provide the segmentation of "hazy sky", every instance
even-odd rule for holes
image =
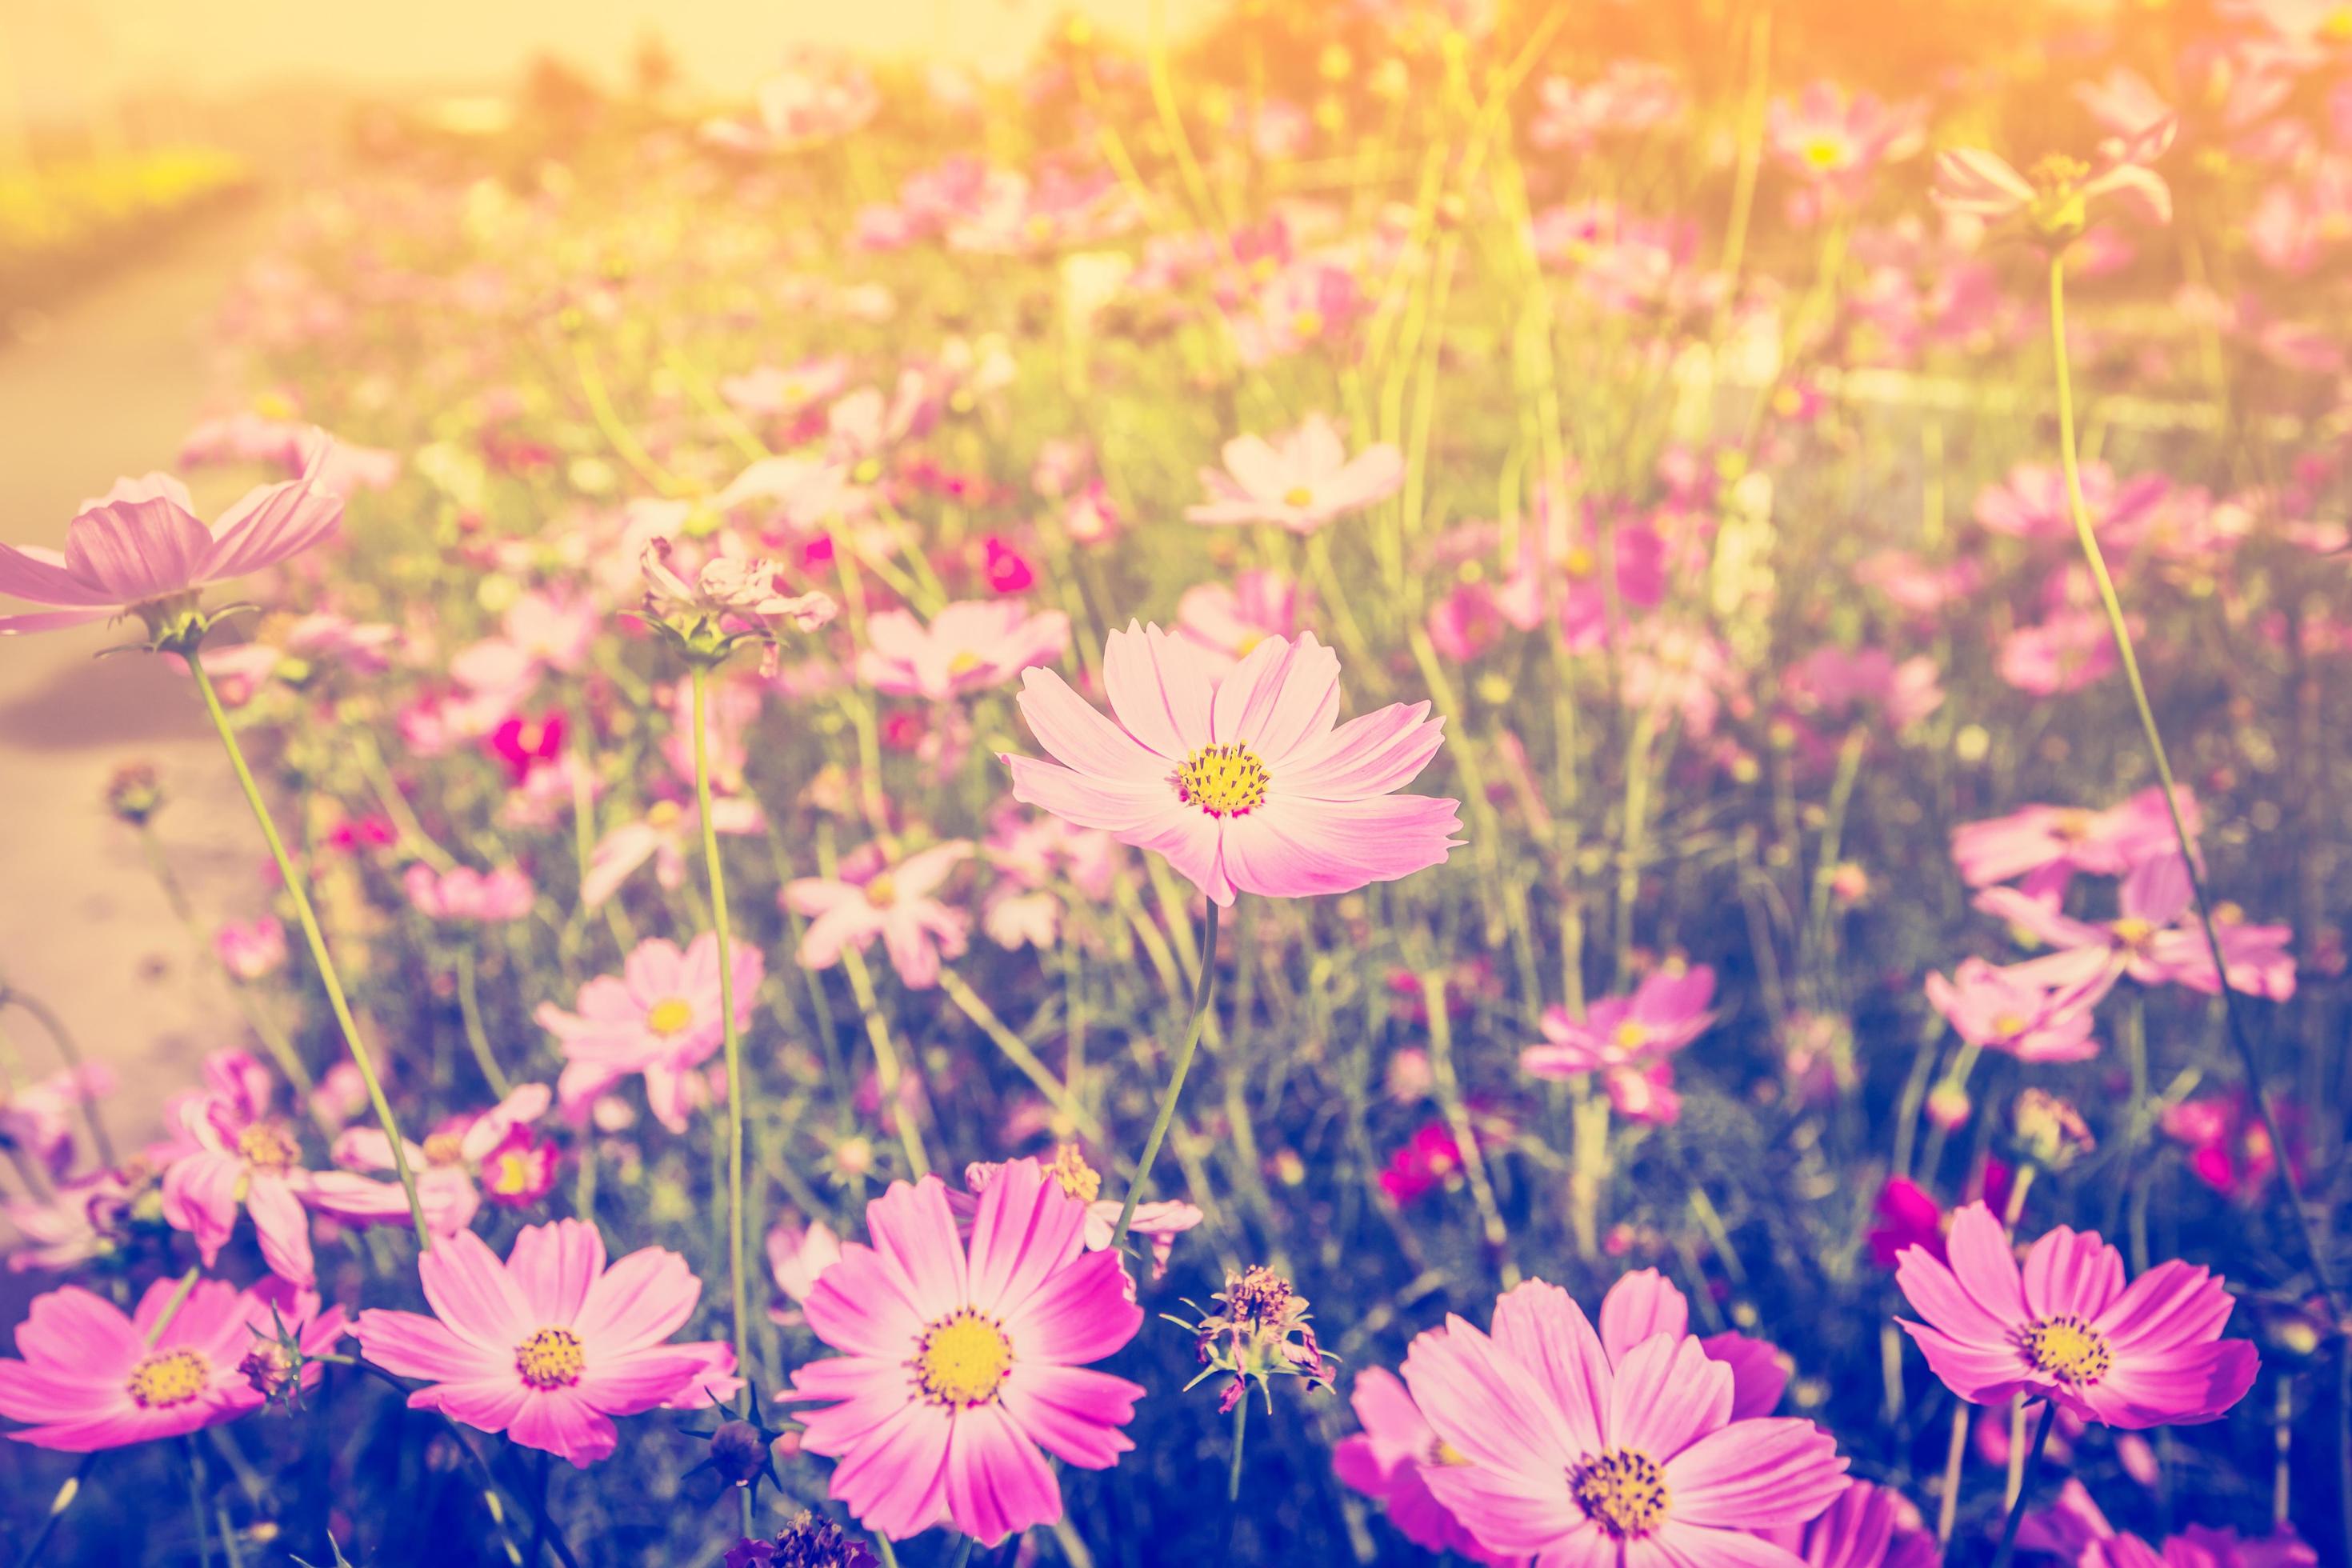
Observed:
[[[888,54],[921,53],[968,60],[993,71],[1009,68],[1055,17],[1076,11],[1140,37],[1153,0],[0,0],[0,108],[45,117],[162,80],[177,80],[201,95],[305,76],[362,83],[463,83],[501,79],[530,55],[548,48],[610,77],[617,74],[637,39],[650,29],[665,36],[693,81],[730,92],[749,87],[795,41],[824,42]],[[1213,9],[1216,0],[1161,0],[1171,28]]]

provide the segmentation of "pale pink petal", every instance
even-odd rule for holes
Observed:
[[[1078,773],[1103,780],[1153,781],[1164,779],[1181,754],[1155,753],[1073,691],[1059,674],[1048,668],[1032,668],[1024,672],[1018,706],[1036,738],[1053,758]]]
[[[1110,1468],[1134,1445],[1120,1428],[1132,1419],[1135,1401],[1145,1396],[1146,1390],[1127,1381],[1087,1368],[1017,1361],[1001,1393],[1004,1410],[1026,1435],[1057,1458],[1083,1468]]]
[[[1022,1159],[1003,1166],[980,1196],[969,1243],[969,1300],[976,1310],[1004,1321],[1021,1314],[1040,1286],[1076,1258],[1082,1249],[1086,1207],[1045,1177],[1035,1159]]]
[[[683,1326],[700,1297],[701,1284],[680,1255],[664,1248],[646,1247],[625,1256],[588,1284],[572,1325],[584,1344],[618,1354],[663,1342]],[[603,1246],[598,1242],[595,1255],[601,1262]]]
[[[2041,1320],[2061,1315],[2074,1315],[2087,1322],[2096,1319],[2124,1289],[2125,1269],[2120,1253],[2095,1234],[2078,1233],[2062,1225],[2037,1239],[2025,1260],[2022,1279],[2025,1305],[2031,1319]]]
[[[926,1323],[945,1316],[971,1300],[967,1281],[966,1255],[941,1181],[929,1175],[917,1184],[893,1183],[884,1194],[867,1204],[868,1229],[874,1253],[896,1268],[901,1293]]]
[[[1659,1334],[1644,1340],[1616,1363],[1607,1431],[1610,1444],[1660,1458],[1676,1454],[1728,1422],[1734,1384],[1729,1368],[1709,1360],[1696,1339]]]
[[[1578,1454],[1597,1452],[1609,1446],[1606,1424],[1613,1379],[1603,1342],[1578,1303],[1563,1289],[1542,1280],[1529,1280],[1502,1294],[1494,1311],[1493,1338],[1497,1347],[1544,1395],[1564,1422],[1567,1449]]]
[[[955,1413],[950,1430],[945,1477],[949,1512],[958,1528],[984,1544],[993,1545],[1011,1534],[1061,1519],[1063,1505],[1057,1481],[1034,1444],[1015,1426],[999,1405],[967,1407]]]
[[[541,1324],[532,1321],[524,1295],[505,1267],[478,1236],[462,1231],[433,1247],[420,1258],[417,1269],[424,1292],[435,1314],[457,1335],[510,1359],[515,1347]]]
[[[1141,1327],[1142,1312],[1132,1300],[1120,1256],[1108,1250],[1087,1253],[1054,1277],[1048,1287],[1035,1293],[1005,1321],[1019,1355],[1054,1363],[1074,1364],[1097,1361],[1123,1348]]]
[[[1620,1362],[1632,1348],[1655,1334],[1664,1334],[1678,1340],[1688,1332],[1688,1303],[1683,1293],[1653,1268],[1624,1274],[1603,1297],[1599,1318],[1600,1338],[1612,1362]]]
[[[68,526],[65,554],[66,568],[79,580],[102,585],[125,605],[158,599],[186,591],[199,581],[197,571],[212,544],[212,535],[195,518],[168,498],[157,497],[139,501],[119,501],[76,517]]]
[[[1301,801],[1276,794],[1260,809],[1226,822],[1223,837],[1223,865],[1234,888],[1277,898],[1349,892],[1371,882],[1393,880],[1444,861],[1461,827],[1455,801],[1412,795],[1388,795],[1352,801]]]
[[[509,1441],[550,1452],[583,1469],[610,1456],[617,1445],[617,1432],[611,1419],[594,1408],[575,1387],[530,1391],[505,1429]]]
[[[0,593],[41,604],[108,609],[121,603],[120,597],[100,584],[85,581],[69,570],[64,557],[52,551],[30,546],[18,547],[0,544]]]
[[[1745,1531],[1802,1523],[1822,1511],[1845,1486],[1846,1460],[1837,1453],[1834,1438],[1810,1422],[1792,1418],[1765,1418],[1720,1428],[1677,1453],[1665,1463],[1666,1481],[1673,1499],[1673,1518],[1686,1523]]]
[[[1178,762],[1210,741],[1213,679],[1189,643],[1163,633],[1156,626],[1142,627],[1132,622],[1125,631],[1113,631],[1107,640],[1104,672],[1105,689],[1119,724],[1146,747],[1162,756]]]
[[[897,1540],[919,1533],[939,1520],[946,1509],[946,1472],[951,1418],[940,1406],[917,1401],[904,1406],[835,1465],[827,1494],[844,1503],[865,1526]]]
[[[366,1359],[398,1375],[439,1383],[486,1381],[502,1377],[514,1382],[514,1350],[510,1345],[501,1353],[458,1336],[430,1315],[375,1308],[358,1314],[355,1331]]]
[[[549,1224],[524,1227],[516,1237],[507,1261],[508,1270],[519,1284],[530,1316],[540,1325],[572,1325],[598,1277],[604,1272],[606,1251],[597,1227],[575,1219],[563,1219]]]
[[[1433,757],[1443,743],[1443,720],[1428,720],[1428,702],[1409,705],[1394,704],[1347,722],[1311,741],[1284,761],[1278,777],[1284,795],[1313,799],[1358,799],[1389,793],[1412,781]]]
[[[1247,744],[1271,768],[1331,727],[1340,702],[1339,660],[1308,632],[1296,640],[1272,636],[1260,642],[1218,685],[1213,702],[1210,731],[1217,742]]]
[[[317,543],[331,534],[342,518],[342,499],[316,486],[308,477],[251,490],[216,521],[201,569],[205,582],[240,576],[273,565]]]

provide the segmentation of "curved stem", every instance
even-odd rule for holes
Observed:
[[[12,1004],[31,1016],[50,1038],[79,1084],[86,1076],[85,1059],[61,1018],[37,998],[5,985],[0,985],[0,1009]],[[86,1093],[79,1097],[98,1152],[110,1169],[119,1163],[100,1112],[99,1096]]]
[[[501,1101],[511,1092],[511,1083],[497,1062],[481,1017],[477,984],[477,968],[471,946],[459,946],[456,954],[456,984],[465,1034],[478,1068]]]
[[[1176,1060],[1154,1124],[1138,1164],[1109,1244],[1110,1250],[1118,1251],[1125,1239],[1159,1152],[1173,1120],[1183,1085],[1195,1055],[1213,995],[1220,910],[1213,899],[1206,903],[1205,928],[1187,1037]]]
[[[723,868],[713,817],[707,724],[709,667],[699,660],[692,666],[693,749],[699,830],[710,888],[713,921],[717,936],[726,1084],[730,1203],[728,1215],[733,1344],[738,1370],[749,1390],[753,1375],[749,1354],[749,1314],[745,1259],[743,1077],[735,998],[730,923]],[[745,1534],[749,1535],[749,1491],[744,1492]]]
[[[2016,1538],[2042,1461],[2056,1414],[2055,1402],[2045,1401],[2030,1455],[2015,1498],[2009,1510],[1997,1552],[1990,1568],[2007,1568],[2014,1552]]]
[[[2262,1082],[2259,1066],[2241,1016],[2211,910],[2211,904],[2192,841],[2181,814],[2174,775],[2146,690],[2121,604],[2091,522],[2079,472],[2064,315],[2063,251],[2052,256],[2049,275],[2049,303],[2062,462],[2076,539],[2096,588],[2145,737],[2184,864],[2223,1007],[2226,1028],[2273,1148],[2281,1152],[2276,1166],[2313,1273],[2334,1314],[2340,1319],[2345,1311],[2322,1237],[2315,1226],[2282,1130]]]
[[[360,1074],[377,1119],[390,1144],[396,1174],[404,1191],[421,1252],[429,1250],[431,1243],[415,1179],[408,1166],[404,1143],[351,1007],[301,875],[289,858],[195,646],[184,649],[185,659],[293,905],[350,1055]]]

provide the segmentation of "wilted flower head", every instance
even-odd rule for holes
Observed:
[[[880,1568],[880,1561],[866,1543],[854,1538],[835,1523],[804,1510],[772,1540],[743,1540],[729,1549],[723,1560],[723,1568]]]
[[[118,767],[108,782],[105,798],[109,809],[117,818],[131,826],[143,826],[160,810],[164,799],[157,770],[148,763],[130,763]]]
[[[1224,1289],[1212,1296],[1218,1308],[1192,1323],[1170,1317],[1196,1334],[1196,1352],[1204,1368],[1187,1389],[1214,1375],[1232,1378],[1220,1399],[1220,1411],[1229,1412],[1247,1394],[1250,1383],[1255,1382],[1270,1404],[1273,1377],[1301,1376],[1311,1385],[1332,1386],[1332,1358],[1321,1350],[1309,1320],[1308,1302],[1286,1278],[1266,1266],[1257,1265],[1227,1276]]]
[[[2096,1147],[2096,1141],[2081,1114],[2071,1102],[2038,1087],[2030,1087],[2021,1092],[2013,1110],[2013,1129],[2018,1141],[2036,1164],[2060,1171]]]
[[[716,661],[745,640],[761,640],[772,647],[784,628],[811,633],[829,622],[837,611],[834,599],[820,591],[788,596],[775,584],[776,564],[764,559],[746,560],[718,553],[705,561],[690,584],[670,567],[675,547],[668,538],[656,537],[646,545],[639,559],[646,587],[643,608],[648,622],[664,629],[690,658]]]

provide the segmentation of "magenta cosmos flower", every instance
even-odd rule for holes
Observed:
[[[1460,841],[1456,800],[1393,794],[1424,767],[1442,743],[1442,721],[1428,718],[1429,703],[1396,704],[1339,725],[1339,659],[1312,635],[1264,639],[1225,676],[1214,675],[1188,640],[1135,623],[1108,637],[1103,677],[1116,723],[1103,718],[1051,670],[1029,671],[1019,706],[1053,763],[1007,755],[1016,799],[1161,855],[1221,906],[1244,891],[1280,897],[1343,892],[1438,865]]]
[[[314,1265],[305,1202],[313,1174],[302,1166],[300,1145],[289,1121],[273,1112],[274,1086],[266,1068],[247,1051],[214,1052],[204,1063],[206,1089],[181,1097],[174,1107],[182,1141],[163,1176],[163,1215],[173,1227],[192,1233],[205,1266],[211,1266],[232,1232],[240,1208],[251,1215],[265,1260],[273,1272],[300,1288],[314,1284]]]
[[[1672,1087],[1671,1056],[1705,1033],[1716,1018],[1708,1007],[1715,985],[1711,968],[1675,966],[1652,973],[1632,994],[1594,1003],[1581,1022],[1559,1006],[1548,1007],[1539,1021],[1544,1039],[1521,1050],[1520,1068],[1533,1076],[1559,1079],[1598,1072],[1619,1113],[1641,1121],[1668,1124],[1678,1119],[1680,1102]]]
[[[1395,494],[1403,481],[1404,461],[1397,447],[1377,443],[1350,458],[1338,429],[1319,414],[1272,444],[1258,436],[1244,436],[1227,442],[1222,451],[1225,470],[1202,469],[1201,479],[1212,500],[1186,508],[1186,519],[1196,523],[1220,525],[1274,523],[1299,535],[1312,534],[1333,521]]]
[[[1617,1354],[1563,1289],[1531,1280],[1497,1300],[1491,1336],[1457,1316],[1416,1339],[1403,1366],[1404,1381],[1434,1434],[1461,1460],[1425,1467],[1421,1479],[1488,1553],[1534,1556],[1543,1565],[1685,1563],[1714,1568],[1795,1565],[1797,1558],[1747,1532],[1801,1524],[1822,1511],[1843,1490],[1846,1466],[1829,1436],[1806,1420],[1737,1415],[1735,1372],[1679,1330],[1645,1331],[1629,1300],[1629,1330]]]
[[[341,1307],[320,1310],[318,1297],[273,1279],[242,1293],[226,1280],[199,1279],[167,1324],[162,1321],[179,1281],[166,1277],[149,1285],[131,1315],[80,1287],[67,1286],[35,1300],[15,1335],[20,1359],[0,1360],[0,1414],[32,1425],[8,1435],[15,1440],[51,1449],[87,1453],[192,1432],[261,1407],[268,1367],[249,1359],[273,1351],[279,1322],[295,1333],[305,1356],[329,1351],[346,1332]],[[307,1364],[300,1377],[305,1388],[317,1383],[320,1368]]]
[[[2214,1420],[2245,1395],[2258,1368],[2258,1356],[2252,1343],[2220,1337],[2234,1304],[2224,1285],[2205,1269],[2175,1260],[2160,1264],[2126,1287],[2122,1257],[2097,1235],[2059,1226],[2035,1241],[2021,1270],[2000,1223],[1980,1201],[1956,1213],[1946,1239],[1947,1262],[1918,1247],[1906,1249],[1897,1262],[1897,1283],[1925,1323],[1900,1319],[1938,1377],[1959,1396],[1976,1404],[2001,1404],[2014,1395],[2050,1399],[2081,1417],[2127,1429]]]
[[[959,602],[943,606],[927,626],[906,610],[887,610],[870,617],[856,668],[860,680],[887,695],[921,697],[939,703],[1004,682],[1026,667],[1056,662],[1070,647],[1069,617],[1059,610],[1032,613],[1016,601],[997,599]]]
[[[1760,1532],[1765,1539],[1798,1558],[1811,1568],[1937,1568],[1941,1556],[1933,1534],[1918,1527],[1916,1513],[1898,1493],[1867,1481],[1854,1479],[1822,1513],[1802,1526],[1785,1526]]]
[[[805,968],[823,971],[837,964],[845,947],[864,952],[880,936],[902,982],[913,988],[937,985],[943,958],[960,957],[967,949],[970,918],[933,897],[949,876],[973,853],[970,841],[953,840],[913,854],[892,865],[872,847],[845,859],[836,879],[796,879],[784,888],[780,900],[787,910],[810,920],[796,951],[799,961]]]
[[[189,493],[177,479],[159,472],[120,481],[103,497],[85,501],[68,526],[65,551],[0,545],[0,592],[60,609],[0,617],[0,636],[56,629],[127,614],[139,614],[160,628],[164,615],[194,610],[195,594],[206,584],[263,570],[315,544],[331,533],[341,517],[342,500],[315,481],[331,445],[319,441],[305,477],[249,492],[209,528],[196,517]]]
[[[2074,871],[2118,877],[2152,852],[2176,840],[2161,787],[2152,785],[2105,811],[2032,804],[2005,816],[1963,825],[1952,833],[1952,855],[1963,879],[1973,889],[2025,878],[2032,892],[2061,888]],[[2201,833],[2201,815],[2194,792],[2179,785],[2174,796],[2192,841]]]
[[[533,1016],[557,1037],[567,1061],[556,1088],[564,1113],[578,1119],[592,1102],[633,1074],[643,1074],[649,1110],[671,1131],[682,1131],[703,1088],[696,1070],[718,1050],[723,1039],[717,937],[706,932],[683,952],[667,939],[648,939],[628,955],[622,974],[600,976],[581,987],[574,1014],[543,1002]],[[759,948],[739,941],[732,945],[733,989],[737,1028],[748,1027],[765,968]]]
[[[802,1364],[793,1374],[793,1396],[824,1405],[803,1415],[803,1449],[837,1460],[829,1489],[870,1530],[902,1540],[945,1520],[964,1533],[987,1542],[1063,1517],[1061,1489],[1040,1447],[1076,1467],[1106,1469],[1133,1446],[1121,1430],[1146,1390],[1087,1366],[1127,1345],[1142,1322],[1118,1255],[1084,1248],[1085,1207],[1047,1179],[1034,1159],[1008,1164],[981,1194],[967,1250],[940,1179],[895,1184],[866,1208],[872,1246],[850,1242],[804,1300],[808,1325],[842,1356]]]
[[[420,862],[410,866],[403,876],[403,888],[413,908],[431,920],[448,922],[503,922],[521,919],[530,911],[534,893],[528,876],[515,866],[501,867],[486,873],[459,866],[441,874]]]
[[[448,1118],[419,1143],[408,1142],[404,1151],[431,1230],[440,1237],[470,1227],[486,1188],[494,1202],[515,1205],[543,1193],[545,1147],[533,1148],[526,1133],[519,1145],[514,1136],[545,1113],[552,1097],[545,1084],[520,1085],[488,1111]],[[378,1127],[353,1127],[338,1135],[331,1152],[334,1162],[347,1170],[315,1173],[308,1201],[312,1209],[359,1225],[407,1220],[405,1195],[396,1184],[357,1173],[367,1170],[389,1175],[396,1170],[388,1139]]]
[[[354,1331],[368,1359],[394,1373],[427,1381],[407,1402],[584,1467],[611,1455],[618,1440],[612,1416],[637,1414],[669,1404],[700,1408],[738,1390],[731,1349],[718,1342],[666,1343],[692,1314],[702,1287],[680,1256],[662,1248],[641,1248],[607,1268],[606,1249],[594,1226],[569,1219],[522,1229],[503,1264],[477,1235],[460,1231],[419,1258],[419,1276],[432,1315],[379,1309],[361,1312]]]

